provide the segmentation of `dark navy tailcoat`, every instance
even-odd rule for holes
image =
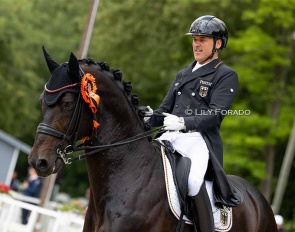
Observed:
[[[228,113],[228,111],[233,101],[238,89],[238,77],[235,71],[226,65],[218,58],[192,72],[192,70],[196,63],[196,61],[193,62],[188,66],[178,72],[166,96],[158,109],[155,110],[154,113],[170,113],[184,118],[186,127],[186,131],[197,131],[202,133],[202,135],[207,137],[216,157],[222,166],[223,164],[223,148],[219,130],[223,119]],[[159,117],[152,117],[149,122],[151,127],[163,125],[163,118]]]

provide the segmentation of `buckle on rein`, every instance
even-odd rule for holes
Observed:
[[[68,145],[64,150],[62,150],[59,148],[57,148],[57,153],[59,158],[60,157],[62,159],[65,164],[71,164],[72,162],[72,158],[66,158],[66,155],[70,155],[69,154],[73,153],[73,147],[72,145]]]

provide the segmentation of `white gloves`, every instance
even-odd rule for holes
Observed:
[[[145,111],[145,115],[148,117],[144,117],[144,122],[147,122],[149,120],[153,113],[153,111],[150,106],[146,106],[146,109],[149,111]]]
[[[164,113],[162,114],[166,116],[164,119],[164,130],[185,130],[186,128],[185,124],[184,119],[183,117],[178,117],[178,116],[167,113]]]

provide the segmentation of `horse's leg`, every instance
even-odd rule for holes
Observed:
[[[229,176],[230,180],[241,190],[243,195],[244,195],[244,199],[243,203],[239,206],[233,208],[233,228],[229,231],[234,232],[238,231],[241,232],[275,232],[277,231],[273,213],[271,208],[269,204],[262,194],[252,185],[245,180],[239,177],[235,176]]]

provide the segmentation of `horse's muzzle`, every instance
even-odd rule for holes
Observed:
[[[58,172],[63,166],[64,165],[62,160],[60,158],[56,158],[53,162],[48,160],[44,158],[40,158],[36,155],[35,155],[31,152],[28,159],[29,164],[35,169],[38,175],[42,177],[46,177],[52,174],[54,174]]]

